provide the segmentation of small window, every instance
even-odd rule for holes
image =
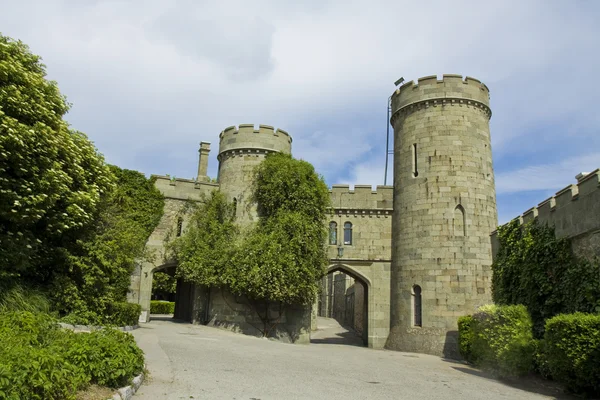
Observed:
[[[466,220],[465,211],[463,207],[459,203],[455,208],[453,216],[453,229],[455,237],[462,237],[466,236]]]
[[[329,225],[329,244],[332,245],[336,245],[337,243],[337,223],[332,221]]]
[[[348,222],[347,221],[344,225],[344,244],[347,245],[352,245],[352,223]]]
[[[412,170],[413,177],[418,177],[418,167],[417,160],[418,156],[417,151],[417,145],[415,142],[411,147],[412,168]]]
[[[183,220],[180,216],[177,220],[176,236],[179,237],[183,234],[182,233]]]
[[[233,215],[236,216],[237,214],[237,198],[234,197],[233,200]]]
[[[422,327],[422,308],[421,287],[418,285],[413,285],[413,309],[414,313],[413,320],[414,326]]]

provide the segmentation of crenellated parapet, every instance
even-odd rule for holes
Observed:
[[[406,83],[399,87],[391,96],[392,106],[392,121],[399,116],[407,114],[419,109],[431,107],[470,107],[478,110],[485,114],[487,118],[491,118],[491,110],[489,106],[489,90],[487,86],[477,79],[468,76],[463,79],[462,75],[446,74],[439,81],[436,75],[419,78],[416,84],[412,81]]]
[[[213,190],[218,188],[219,184],[188,179],[176,178],[168,176],[152,175],[152,178],[155,179],[155,186],[163,195],[167,199],[187,201],[187,200],[198,201],[202,200],[202,195],[208,193]]]
[[[330,192],[331,203],[332,207],[332,213],[347,215],[367,217],[387,217],[391,216],[393,209],[393,186],[377,186],[376,190],[373,190],[371,185],[355,185],[354,190],[350,190],[349,185],[332,185]]]
[[[234,156],[266,154],[272,152],[278,152],[291,153],[291,148],[292,138],[289,133],[281,129],[277,129],[268,125],[259,125],[257,130],[253,124],[241,124],[237,127],[231,126],[222,131],[219,136],[220,140],[218,159],[220,162],[229,157]]]
[[[543,201],[536,206],[529,209],[516,218],[522,224],[536,220],[540,223],[555,227],[556,237],[566,237],[577,238],[590,233],[598,234],[600,230],[600,168],[590,173],[578,175],[577,184],[571,184],[559,191],[553,196]],[[492,246],[495,254],[499,246],[496,230],[491,233]]]

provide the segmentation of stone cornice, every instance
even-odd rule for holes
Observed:
[[[240,148],[230,149],[220,152],[217,156],[218,161],[221,162],[225,158],[247,155],[257,155],[278,152],[277,150],[259,147],[246,147],[244,148]]]
[[[441,97],[437,98],[433,98],[416,101],[405,105],[393,111],[390,121],[393,124],[396,117],[402,114],[407,114],[419,109],[431,107],[444,106],[450,105],[451,106],[467,106],[474,107],[481,110],[486,115],[489,120],[492,116],[492,112],[489,106],[479,101],[471,99],[455,97]]]

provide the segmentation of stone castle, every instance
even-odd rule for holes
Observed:
[[[288,309],[274,336],[287,342],[308,343],[316,313],[330,314],[331,285],[334,274],[352,278],[351,297],[352,320],[359,324],[366,346],[458,357],[457,334],[457,317],[471,313],[479,306],[491,302],[491,280],[492,246],[489,235],[497,226],[495,191],[489,123],[491,116],[488,87],[476,79],[444,74],[442,80],[433,75],[402,85],[391,96],[391,123],[394,129],[394,186],[363,186],[333,185],[330,191],[332,207],[326,223],[329,230],[329,263],[322,296],[316,300],[312,310],[302,307]],[[193,180],[156,176],[156,186],[165,196],[165,212],[159,224],[148,240],[147,248],[155,253],[155,260],[138,266],[131,279],[129,301],[142,304],[141,321],[148,321],[153,272],[176,267],[175,262],[164,257],[164,240],[174,229],[177,235],[185,230],[186,217],[179,212],[186,201],[199,201],[202,195],[218,188],[236,205],[237,219],[242,226],[256,221],[256,209],[250,198],[253,168],[270,152],[291,153],[292,137],[284,130],[265,125],[241,125],[227,128],[219,134],[218,173],[216,184],[206,175],[210,143],[201,142],[197,178]],[[221,289],[193,286],[180,280],[177,290],[176,316],[186,320],[258,335],[259,320],[242,300]],[[353,309],[355,305],[364,309],[364,313]]]

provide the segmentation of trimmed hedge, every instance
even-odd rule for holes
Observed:
[[[577,313],[554,316],[546,322],[543,349],[547,368],[553,379],[564,384],[570,391],[595,396],[600,396],[600,315]]]
[[[125,302],[115,302],[107,305],[107,311],[108,319],[107,317],[104,323],[117,326],[133,326],[138,324],[140,314],[141,314],[141,305]]]
[[[34,400],[57,399],[75,399],[76,392],[86,388],[90,383],[117,388],[124,385],[136,375],[142,372],[144,360],[143,353],[136,345],[131,335],[111,329],[105,329],[97,332],[77,334],[71,331],[60,329],[55,319],[46,314],[37,314],[29,312],[0,313],[0,393],[0,399],[29,399]]]
[[[153,314],[174,314],[175,307],[175,303],[173,302],[161,301],[151,301],[150,313]]]
[[[488,305],[480,308],[478,313],[474,314],[472,320],[462,319],[462,325],[463,331],[460,337],[462,350],[466,355],[466,359],[485,369],[490,370],[503,377],[518,376],[526,374],[533,370],[536,342],[533,337],[532,330],[533,324],[525,306],[521,305],[502,306]]]
[[[459,351],[462,357],[467,361],[473,363],[474,359],[472,353],[472,345],[474,337],[473,326],[474,320],[471,315],[466,315],[468,316],[463,316],[458,319],[459,345]]]

